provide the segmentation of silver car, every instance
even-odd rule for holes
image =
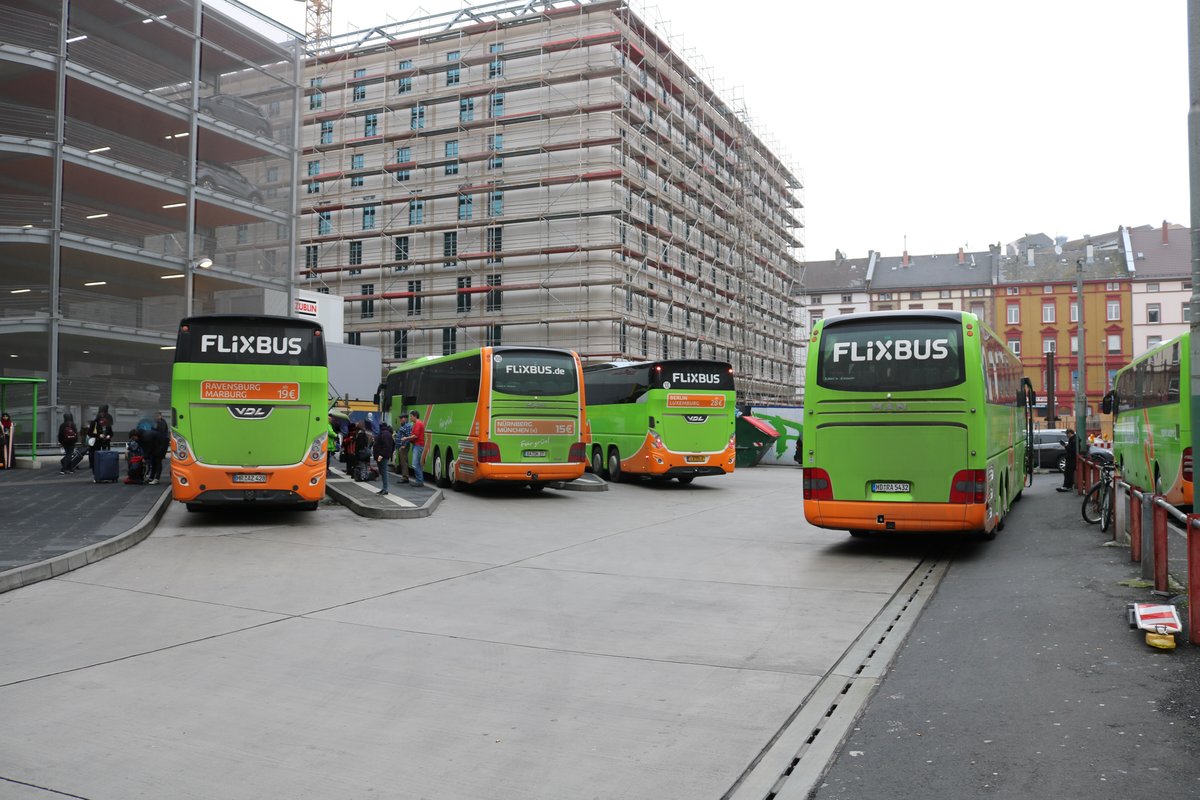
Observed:
[[[258,106],[240,97],[232,95],[215,94],[199,100],[199,111],[240,128],[250,131],[265,138],[271,138],[272,130],[271,123]]]
[[[236,170],[228,166],[205,161],[198,161],[196,167],[196,186],[224,192],[256,204],[262,204],[263,196],[257,187]]]

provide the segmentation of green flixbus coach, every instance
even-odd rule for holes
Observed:
[[[661,361],[592,363],[583,368],[590,433],[590,460],[592,472],[616,482],[626,475],[676,479],[688,484],[697,476],[722,475],[734,471],[736,458],[736,398],[732,367],[726,362],[698,360],[665,360]]]
[[[1190,510],[1193,506],[1193,455],[1191,443],[1190,333],[1186,332],[1180,336],[1159,344],[1116,373],[1113,390],[1104,398],[1104,410],[1113,414],[1113,457],[1124,480],[1134,487],[1161,495],[1173,506]]]
[[[379,405],[394,428],[407,413],[417,409],[426,426],[422,466],[439,486],[459,488],[482,482],[523,483],[538,492],[551,482],[576,480],[584,473],[586,462],[584,439],[587,431],[580,363],[577,354],[566,349],[494,345],[446,356],[425,356],[390,369],[380,389]]]
[[[326,352],[321,326],[315,322],[287,317],[211,315],[184,318],[179,325],[172,372],[171,471],[173,498],[195,511],[205,506],[252,501],[314,510],[325,493],[328,387]]]
[[[803,450],[805,517],[814,525],[858,534],[871,531],[977,532],[994,536],[1031,473],[1026,450],[1031,426],[1032,391],[1019,362],[1004,343],[973,314],[953,311],[851,313],[817,322],[812,330],[806,372]]]

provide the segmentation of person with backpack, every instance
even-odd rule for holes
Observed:
[[[78,461],[75,457],[79,442],[79,434],[74,422],[72,413],[66,411],[62,422],[59,427],[57,439],[64,451],[64,455],[60,462],[61,467],[59,475],[74,473]]]
[[[394,439],[390,428],[385,422],[381,422],[379,435],[375,438],[374,449],[374,456],[379,468],[382,488],[377,494],[388,495],[389,480],[388,475],[395,446]]]
[[[156,412],[151,428],[143,432],[143,437],[147,463],[146,482],[152,485],[158,484],[169,447],[170,439],[170,430],[161,412]]]
[[[407,440],[412,431],[412,425],[410,419],[406,414],[400,418],[400,423],[395,432],[394,437],[398,453],[398,463],[401,477],[400,482],[409,484],[410,476],[410,458],[411,444]]]
[[[372,458],[371,441],[365,421],[358,421],[354,438],[354,455],[355,461],[353,465],[355,480],[364,481],[369,480],[370,470],[370,463]]]
[[[111,449],[111,443],[113,432],[112,428],[113,420],[108,410],[109,406],[105,404],[100,406],[96,416],[89,425],[86,433],[88,450],[89,469],[94,470],[95,460],[95,453],[98,451]]]
[[[124,482],[128,484],[143,484],[145,476],[145,449],[142,439],[143,429],[135,428],[129,432],[126,448],[127,466],[127,476]]]

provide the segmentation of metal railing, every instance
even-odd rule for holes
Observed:
[[[1200,514],[1183,512],[1173,506],[1162,496],[1133,486],[1122,479],[1119,471],[1113,471],[1113,500],[1114,518],[1111,541],[1118,542],[1125,536],[1130,548],[1130,561],[1140,564],[1143,580],[1152,581],[1155,594],[1166,596],[1170,595],[1171,573],[1170,521],[1174,520],[1186,537],[1185,560],[1181,560],[1186,574],[1185,586],[1189,600],[1187,606],[1188,632],[1200,632]],[[1097,462],[1081,457],[1076,466],[1076,485],[1078,494],[1083,494],[1100,479],[1101,467]],[[1200,646],[1200,635],[1189,633],[1189,641]]]

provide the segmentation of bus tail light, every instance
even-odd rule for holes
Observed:
[[[1193,470],[1192,447],[1186,447],[1183,453],[1182,460],[1182,479],[1188,482],[1193,482]]]
[[[328,433],[324,432],[312,440],[310,448],[310,458],[314,461],[319,461],[323,457]]]
[[[172,430],[170,434],[173,446],[173,451],[172,456],[174,461],[185,462],[191,457],[189,444],[185,438]]]
[[[986,500],[986,470],[960,470],[953,476],[949,499],[949,503],[964,504],[984,504]]]
[[[664,446],[661,436],[652,428],[648,431],[651,441],[651,446],[663,450]]]
[[[575,442],[570,448],[568,461],[572,463],[587,463],[586,450],[586,445],[582,442]]]
[[[477,449],[477,458],[480,463],[500,463],[501,459],[500,449],[497,443],[493,442],[480,442]]]
[[[831,481],[827,472],[820,468],[806,466],[803,470],[803,499],[808,500],[833,500],[833,495]]]

